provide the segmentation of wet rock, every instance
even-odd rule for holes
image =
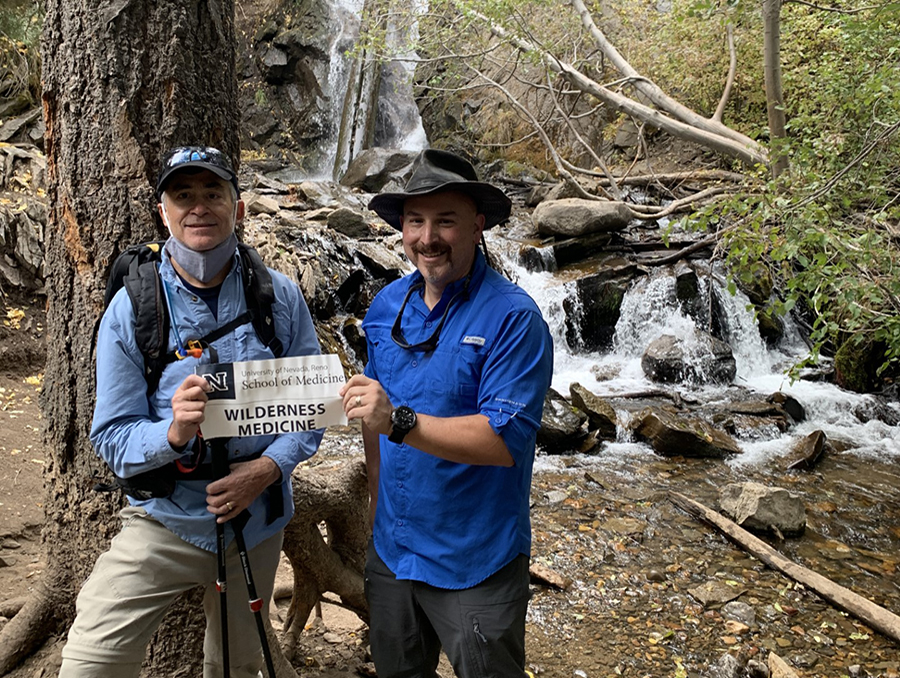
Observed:
[[[710,335],[696,330],[689,341],[670,335],[663,335],[651,342],[641,359],[641,365],[645,374],[652,380],[665,383],[684,381],[701,384],[710,383],[730,383],[734,379],[736,372],[736,363],[730,346]]]
[[[757,531],[767,531],[775,527],[783,536],[803,534],[806,524],[806,510],[801,498],[782,488],[770,487],[754,482],[728,484],[720,493],[720,503],[722,510],[738,524],[747,529]]]
[[[721,612],[723,617],[728,620],[732,620],[740,622],[749,626],[756,625],[756,614],[753,608],[748,604],[738,601],[728,602],[723,608]]]
[[[708,674],[710,678],[740,678],[743,674],[743,667],[738,659],[733,655],[729,653],[725,653],[719,659],[710,669]]]
[[[725,622],[725,628],[727,633],[734,636],[740,636],[745,634],[751,630],[749,626],[739,621],[733,620],[729,620]]]
[[[519,249],[518,260],[520,265],[527,270],[531,272],[545,272],[557,270],[557,264],[554,253],[553,247],[547,246],[538,247],[526,245]]]
[[[647,409],[638,415],[635,434],[638,439],[648,442],[659,455],[666,456],[706,457],[723,457],[729,454],[740,454],[741,450],[733,439],[727,434],[713,427],[705,421],[678,417],[662,410]]]
[[[766,664],[756,659],[749,659],[746,667],[748,678],[770,678],[770,672]]]
[[[779,391],[772,394],[767,398],[768,402],[779,404],[796,423],[800,423],[806,420],[806,415],[805,410],[801,403],[794,397]]]
[[[594,201],[575,198],[568,198],[561,200],[547,200],[538,205],[533,214],[533,219],[539,234],[566,237],[582,236],[599,232],[615,231],[624,229],[632,217],[632,212],[625,203],[609,201]]]
[[[698,586],[688,589],[688,593],[705,606],[709,606],[710,604],[725,603],[733,600],[744,594],[747,590],[738,587],[734,587],[717,580],[710,580]]]
[[[655,582],[662,582],[666,581],[666,576],[665,572],[657,569],[649,569],[645,575],[648,581]]]
[[[591,430],[596,431],[599,438],[607,440],[615,440],[617,431],[617,416],[615,411],[606,400],[596,395],[575,381],[570,386],[570,393],[571,403],[587,415]]]
[[[790,454],[791,461],[788,463],[787,468],[792,469],[809,470],[818,463],[828,444],[827,437],[823,431],[817,430],[804,437],[795,444]]]
[[[616,326],[619,319],[622,301],[629,283],[623,280],[610,280],[604,273],[581,278],[576,284],[576,298],[565,298],[563,305],[566,315],[566,341],[572,349],[587,351],[599,351],[611,348]]]
[[[367,269],[374,278],[391,282],[400,278],[410,270],[410,265],[406,259],[399,256],[393,251],[378,243],[370,242],[357,242],[355,245],[357,258]]]
[[[578,448],[587,436],[587,431],[584,426],[587,421],[587,416],[568,402],[565,398],[553,389],[550,389],[545,397],[541,426],[537,434],[537,441],[549,454],[561,454]]]
[[[593,235],[554,241],[551,246],[557,268],[583,261],[600,253],[612,242],[613,236],[608,233],[598,233]]]

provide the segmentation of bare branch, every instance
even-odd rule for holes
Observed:
[[[580,16],[582,23],[605,55],[619,72],[625,76],[633,79],[635,89],[655,105],[681,122],[739,143],[755,152],[762,152],[762,148],[755,141],[715,120],[707,119],[670,97],[653,82],[640,74],[625,60],[594,22],[592,16],[582,0],[569,0],[572,6]]]
[[[887,3],[876,5],[872,5],[854,9],[846,9],[835,7],[829,7],[823,6],[804,0],[784,0],[784,4],[792,3],[807,6],[820,11],[831,12],[849,15],[858,14],[863,12],[882,9],[892,5],[895,3]]]
[[[882,131],[883,132],[866,145],[855,158],[826,182],[821,188],[805,198],[798,203],[796,207],[802,207],[812,202],[828,192],[835,186],[838,181],[867,156],[883,141],[895,134],[900,128],[900,122],[899,120]]]
[[[717,124],[699,116],[700,122],[695,126],[669,117],[636,101],[605,88],[561,60],[546,52],[536,49],[533,44],[522,38],[512,35],[502,27],[495,24],[482,15],[472,12],[473,16],[477,16],[486,24],[495,35],[509,41],[520,51],[538,53],[549,67],[555,71],[564,75],[570,84],[593,96],[616,110],[626,113],[672,135],[704,146],[724,155],[737,158],[749,165],[768,165],[766,151],[748,137],[746,142],[740,142],[716,132],[707,131],[704,127],[714,126],[718,128],[727,129],[723,125]]]
[[[508,90],[485,74],[470,65],[469,68],[479,76],[502,92],[514,106],[528,118],[539,135],[552,158],[559,174],[574,188],[580,197],[589,200],[600,200],[597,196],[587,193],[583,188],[565,167],[560,156],[552,142],[540,123]]]
[[[551,93],[551,97],[555,108],[563,117],[565,123],[570,131],[577,140],[588,152],[598,165],[609,182],[611,191],[613,195],[608,197],[614,197],[615,200],[622,200],[622,195],[613,175],[604,161],[583,138],[575,128],[568,116],[563,112],[559,104],[558,99],[552,85],[549,73],[547,73],[547,82]],[[566,160],[565,164],[571,166]]]
[[[737,58],[735,46],[733,25],[729,22],[726,24],[727,36],[727,41],[730,57],[728,74],[723,92],[716,110],[712,118],[714,121],[722,122],[724,111],[730,96],[735,81],[737,64]]]

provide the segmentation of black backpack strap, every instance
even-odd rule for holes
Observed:
[[[172,361],[167,354],[169,329],[169,313],[156,261],[146,261],[142,263],[136,258],[131,263],[129,271],[122,283],[126,290],[132,303],[135,317],[135,341],[144,358],[144,376],[146,381],[148,394],[155,392],[158,386],[163,369]]]
[[[240,242],[238,248],[242,263],[242,271],[246,303],[255,332],[264,345],[268,347],[276,358],[281,357],[284,351],[284,347],[276,335],[273,308],[275,301],[274,289],[271,274],[256,250]]]

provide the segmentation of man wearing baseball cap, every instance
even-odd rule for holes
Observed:
[[[528,598],[530,543],[529,499],[536,435],[552,373],[552,340],[537,305],[525,292],[489,267],[479,247],[484,231],[509,219],[511,204],[504,192],[479,180],[471,164],[459,156],[438,150],[426,150],[416,158],[404,192],[376,195],[368,206],[402,234],[403,247],[417,271],[385,287],[374,300],[364,322],[369,360],[364,374],[352,377],[341,392],[347,417],[361,420],[368,472],[373,530],[366,566],[366,588],[370,611],[370,646],[379,678],[434,677],[442,647],[460,678],[525,676],[525,620]]]
[[[249,259],[235,236],[235,225],[245,216],[236,175],[228,158],[215,148],[193,146],[171,149],[164,157],[157,181],[158,211],[169,232],[158,267],[158,278],[168,317],[167,355],[174,356],[152,382],[136,338],[136,313],[144,313],[123,287],[112,300],[101,321],[97,342],[97,397],[91,433],[92,442],[128,494],[128,505],[121,511],[122,527],[80,591],[60,673],[63,678],[138,677],[147,645],[171,603],[185,590],[204,585],[207,626],[204,647],[204,678],[221,678],[224,674],[217,574],[217,525],[225,524],[225,557],[233,603],[227,606],[230,677],[256,678],[263,662],[260,644],[230,520],[250,512],[243,532],[264,616],[272,594],[284,528],[294,512],[289,478],[296,465],[316,452],[322,432],[246,437],[227,442],[229,474],[213,481],[200,434],[209,385],[193,371],[198,363],[243,361],[319,353],[319,347],[309,311],[298,287],[286,277],[259,264],[254,274],[271,280],[273,335],[265,342],[249,319],[247,273]]]

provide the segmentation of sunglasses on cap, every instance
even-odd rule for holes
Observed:
[[[228,181],[233,185],[239,197],[240,193],[236,174],[228,157],[219,150],[213,147],[201,146],[185,146],[171,149],[163,156],[161,167],[157,182],[157,195],[161,197],[167,182],[174,173],[189,168],[207,169],[220,178]]]

